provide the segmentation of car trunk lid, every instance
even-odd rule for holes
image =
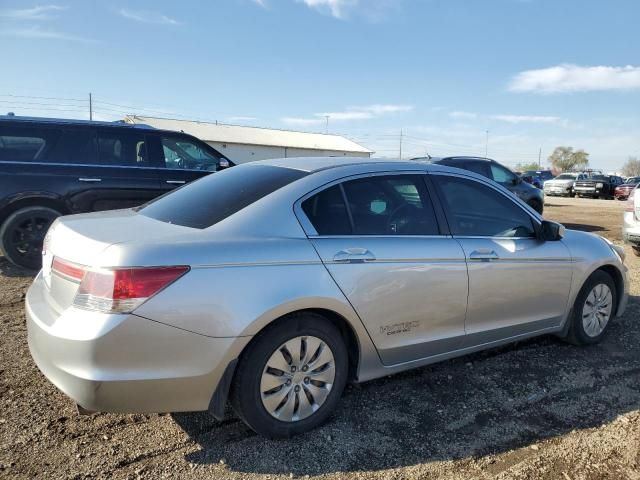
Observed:
[[[58,314],[72,305],[85,270],[92,268],[123,266],[116,264],[105,264],[101,256],[111,245],[176,235],[193,229],[160,222],[138,214],[132,209],[62,217],[53,224],[46,237],[43,252],[43,268],[42,273],[47,289],[47,302]]]

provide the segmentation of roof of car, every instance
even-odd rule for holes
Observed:
[[[378,166],[383,165],[387,165],[391,168],[398,169],[451,172],[456,172],[479,178],[485,178],[475,173],[469,171],[419,160],[397,160],[385,158],[345,157],[291,157],[287,158],[271,159],[251,162],[244,165],[264,165],[282,167],[312,173],[324,170],[332,169],[341,167],[374,165]]]
[[[30,124],[66,125],[75,125],[109,127],[117,127],[131,129],[154,129],[154,127],[142,124],[131,124],[120,121],[114,121],[110,122],[106,121],[96,121],[73,119],[52,118],[38,117],[32,117],[8,115],[0,115],[0,122]]]

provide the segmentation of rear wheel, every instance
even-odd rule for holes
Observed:
[[[302,313],[289,316],[259,334],[241,358],[231,391],[231,403],[237,414],[248,426],[261,435],[272,438],[287,438],[312,429],[323,423],[335,409],[347,381],[348,369],[348,357],[346,347],[339,330],[322,316],[314,313]]]
[[[615,307],[617,300],[617,294],[614,282],[610,275],[602,271],[596,271],[586,281],[579,293],[574,304],[569,332],[566,339],[571,343],[578,345],[587,345],[599,342],[605,334],[611,320],[615,312]]]
[[[42,259],[41,255],[44,238],[51,224],[61,213],[53,209],[46,207],[33,206],[21,209],[10,215],[0,227],[0,246],[6,258],[15,265],[32,270],[40,269]]]

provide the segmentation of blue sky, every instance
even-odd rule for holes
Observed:
[[[214,2],[147,0],[114,2],[46,0],[42,2],[0,0],[0,53],[3,59],[0,80],[0,110],[23,114],[87,118],[87,92],[94,94],[96,117],[112,120],[133,113],[322,132],[328,115],[330,132],[343,134],[378,152],[378,156],[397,156],[403,131],[403,157],[420,155],[485,154],[509,165],[536,160],[541,148],[543,162],[557,144],[588,150],[592,166],[614,171],[631,155],[640,156],[640,36],[637,32],[640,2],[635,0],[221,0]]]

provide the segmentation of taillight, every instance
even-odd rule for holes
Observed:
[[[189,271],[189,266],[150,267],[103,269],[93,269],[58,258],[54,257],[51,269],[53,273],[80,284],[73,303],[77,307],[109,313],[128,313],[165,288]]]
[[[634,212],[634,204],[635,190],[633,190],[628,197],[628,198],[625,205],[625,211],[628,212]]]
[[[153,267],[94,270],[87,270],[82,280],[74,301],[75,306],[82,308],[110,313],[129,313],[190,270],[188,266],[172,266],[170,267]]]

